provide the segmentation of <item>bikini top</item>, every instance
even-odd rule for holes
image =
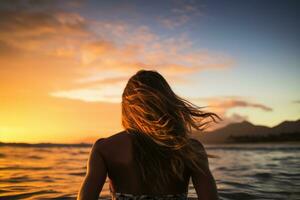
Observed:
[[[122,193],[115,193],[115,194],[112,199],[115,200],[187,200],[187,194],[185,193],[180,194],[176,194],[158,195],[137,195]]]

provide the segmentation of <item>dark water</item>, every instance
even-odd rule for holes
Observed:
[[[293,200],[300,199],[300,144],[271,144],[249,145],[240,145],[206,146],[208,153],[219,156],[219,158],[210,158],[210,166],[213,174],[217,182],[218,189],[221,199],[225,200],[234,199],[248,200],[249,199],[286,199]],[[29,200],[40,199],[75,199],[81,183],[85,174],[87,158],[90,148],[78,147],[14,147],[2,146],[0,149],[0,199],[25,199]],[[100,198],[104,198],[109,196],[107,184],[105,184]],[[189,194],[189,198],[197,197],[192,185],[190,185]]]

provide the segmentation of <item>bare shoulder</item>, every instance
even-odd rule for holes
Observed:
[[[191,145],[193,146],[195,151],[198,153],[199,157],[200,157],[206,162],[208,162],[208,155],[203,144],[198,140],[193,138],[190,138],[189,140]]]
[[[130,142],[130,138],[129,134],[125,131],[122,131],[115,134],[105,138],[100,138],[94,143],[93,148],[94,148],[99,151],[103,152],[108,151],[114,147],[121,145],[121,146]],[[115,147],[114,149],[116,149]]]
[[[197,148],[201,149],[201,150],[205,151],[204,145],[198,140],[194,138],[189,138],[190,143],[193,145]]]

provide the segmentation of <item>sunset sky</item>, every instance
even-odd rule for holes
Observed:
[[[208,106],[205,110],[216,112],[225,120],[218,126],[223,126],[229,123],[247,120],[255,124],[273,126],[285,120],[295,120],[300,118],[300,22],[299,17],[300,1],[239,1],[185,1],[181,0],[163,1],[80,1],[37,1],[5,0],[0,3],[0,142],[68,142],[91,141],[96,138],[109,136],[121,130],[121,94],[129,77],[140,69],[155,69],[164,76],[177,94],[200,106]]]

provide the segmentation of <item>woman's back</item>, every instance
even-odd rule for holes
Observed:
[[[183,175],[184,179],[180,180],[176,176],[163,186],[163,191],[154,191],[152,187],[148,187],[158,183],[149,183],[147,187],[143,182],[141,173],[133,156],[134,154],[133,141],[134,137],[133,137],[132,133],[128,133],[124,131],[104,139],[99,139],[96,143],[97,147],[105,162],[108,172],[108,176],[111,180],[114,188],[117,193],[136,194],[136,195],[147,194],[181,194],[187,192],[188,184],[190,176],[190,172],[186,169]],[[157,181],[161,184],[164,182]],[[158,180],[161,177],[157,177]]]

